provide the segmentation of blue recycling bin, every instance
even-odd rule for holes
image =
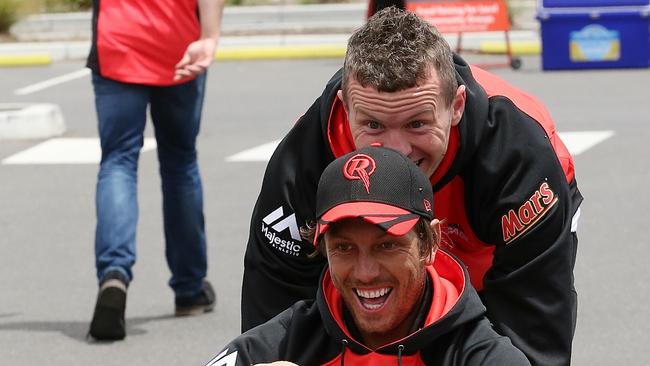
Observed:
[[[542,0],[538,10],[537,17],[541,24],[542,56],[542,69],[547,70],[617,68],[650,68],[650,0]]]

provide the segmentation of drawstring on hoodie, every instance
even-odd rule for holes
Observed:
[[[346,339],[342,339],[341,342],[342,347],[341,348],[341,361],[340,366],[344,366],[344,362],[346,349],[348,346],[348,342]],[[402,364],[402,353],[405,349],[404,345],[400,344],[398,347],[397,362],[397,366],[401,366]]]
[[[402,353],[405,347],[401,344],[399,345],[398,346],[397,364],[399,366],[401,366],[402,363],[401,362]]]

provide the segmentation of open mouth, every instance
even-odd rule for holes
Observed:
[[[377,310],[381,308],[386,302],[392,291],[392,288],[388,287],[372,289],[362,289],[356,288],[355,291],[360,302],[363,307],[368,310]]]
[[[424,158],[416,160],[414,162],[418,167],[423,163],[424,159]]]

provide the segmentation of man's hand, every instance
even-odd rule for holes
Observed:
[[[175,67],[174,81],[189,77],[195,77],[203,73],[210,65],[213,61],[216,48],[216,41],[212,39],[207,38],[195,41],[189,44],[182,58]]]
[[[291,362],[285,361],[275,361],[277,362],[259,364],[253,365],[256,366],[299,366]]]

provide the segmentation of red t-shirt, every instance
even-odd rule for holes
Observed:
[[[173,81],[175,66],[180,60],[189,44],[200,37],[200,28],[198,16],[197,0],[100,0],[97,22],[97,50],[100,74],[104,77],[123,82],[161,86],[177,84],[188,80],[182,80],[177,82]]]

